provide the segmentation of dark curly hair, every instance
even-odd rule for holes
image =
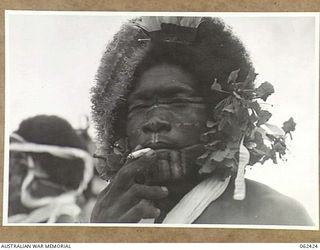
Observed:
[[[149,38],[145,31],[135,25],[137,19],[130,21],[122,26],[119,32],[114,36],[113,40],[109,43],[101,61],[96,78],[96,82],[91,91],[92,111],[92,116],[96,126],[97,131],[98,147],[108,151],[112,149],[114,142],[125,135],[125,131],[126,103],[127,96],[134,87],[135,81],[145,70],[157,64],[166,63],[177,65],[185,69],[193,75],[200,84],[199,88],[202,92],[204,97],[208,100],[212,99],[209,94],[211,85],[216,78],[225,90],[228,90],[227,81],[229,73],[240,68],[239,80],[244,80],[249,71],[254,71],[248,54],[245,48],[238,38],[234,36],[232,30],[219,18],[202,17],[200,25],[197,27],[195,40],[191,43],[185,44],[181,43],[154,41],[145,41]]]
[[[84,141],[78,136],[76,132],[69,123],[69,122],[62,118],[52,115],[38,115],[22,121],[16,133],[23,137],[26,141],[40,144],[60,146],[78,148],[78,149],[87,150]],[[76,189],[79,185],[83,177],[84,162],[80,159],[66,159],[58,158],[46,153],[37,154],[33,152],[32,157],[37,161],[38,161],[43,168],[49,175],[49,179],[55,183],[60,184],[69,189]]]

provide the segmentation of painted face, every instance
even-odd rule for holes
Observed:
[[[167,150],[172,152],[162,153],[159,155],[168,155],[169,158],[176,158],[170,155],[175,150],[183,150],[186,148],[200,143],[200,136],[206,129],[207,113],[206,108],[200,95],[196,90],[196,82],[191,74],[176,66],[165,64],[161,64],[153,67],[143,73],[137,82],[135,88],[131,93],[128,100],[127,134],[129,139],[130,148],[133,149],[138,145],[155,149],[160,152]],[[185,169],[172,169],[168,164],[164,164],[169,171],[160,174],[162,179],[178,179],[186,173]]]

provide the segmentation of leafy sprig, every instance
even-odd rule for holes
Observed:
[[[244,81],[238,81],[238,75],[239,69],[230,73],[227,82],[228,85],[225,91],[215,78],[210,91],[226,93],[228,96],[218,103],[213,110],[211,116],[212,119],[207,122],[208,131],[201,136],[201,140],[205,143],[206,152],[197,159],[197,163],[201,166],[200,173],[211,173],[214,171],[221,173],[223,178],[230,176],[232,172],[237,172],[239,164],[239,157],[240,149],[244,150],[248,150],[249,154],[246,154],[249,159],[244,159],[241,156],[241,161],[247,161],[249,166],[259,162],[263,164],[269,159],[276,163],[279,158],[283,158],[287,151],[286,138],[288,133],[292,139],[291,132],[295,130],[296,124],[292,118],[283,123],[282,129],[276,126],[268,123],[272,115],[269,111],[261,108],[261,99],[265,102],[270,95],[274,93],[274,88],[272,84],[268,82],[263,82],[260,86],[256,88],[254,83],[257,75],[253,71],[249,73]]]

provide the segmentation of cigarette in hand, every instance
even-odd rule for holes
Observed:
[[[127,158],[128,159],[130,160],[139,158],[140,157],[145,154],[151,150],[151,148],[144,148],[139,150],[138,150],[129,154]]]

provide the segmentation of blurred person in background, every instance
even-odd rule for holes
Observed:
[[[94,169],[88,149],[90,138],[86,132],[73,129],[69,122],[60,117],[52,115],[38,115],[22,121],[17,131],[11,134],[10,139],[9,198],[8,215],[9,217],[8,221],[12,223],[56,223],[85,222],[89,216],[84,213],[91,213],[85,210],[86,204],[92,195],[90,183],[92,179]],[[83,137],[84,133],[88,137]]]

